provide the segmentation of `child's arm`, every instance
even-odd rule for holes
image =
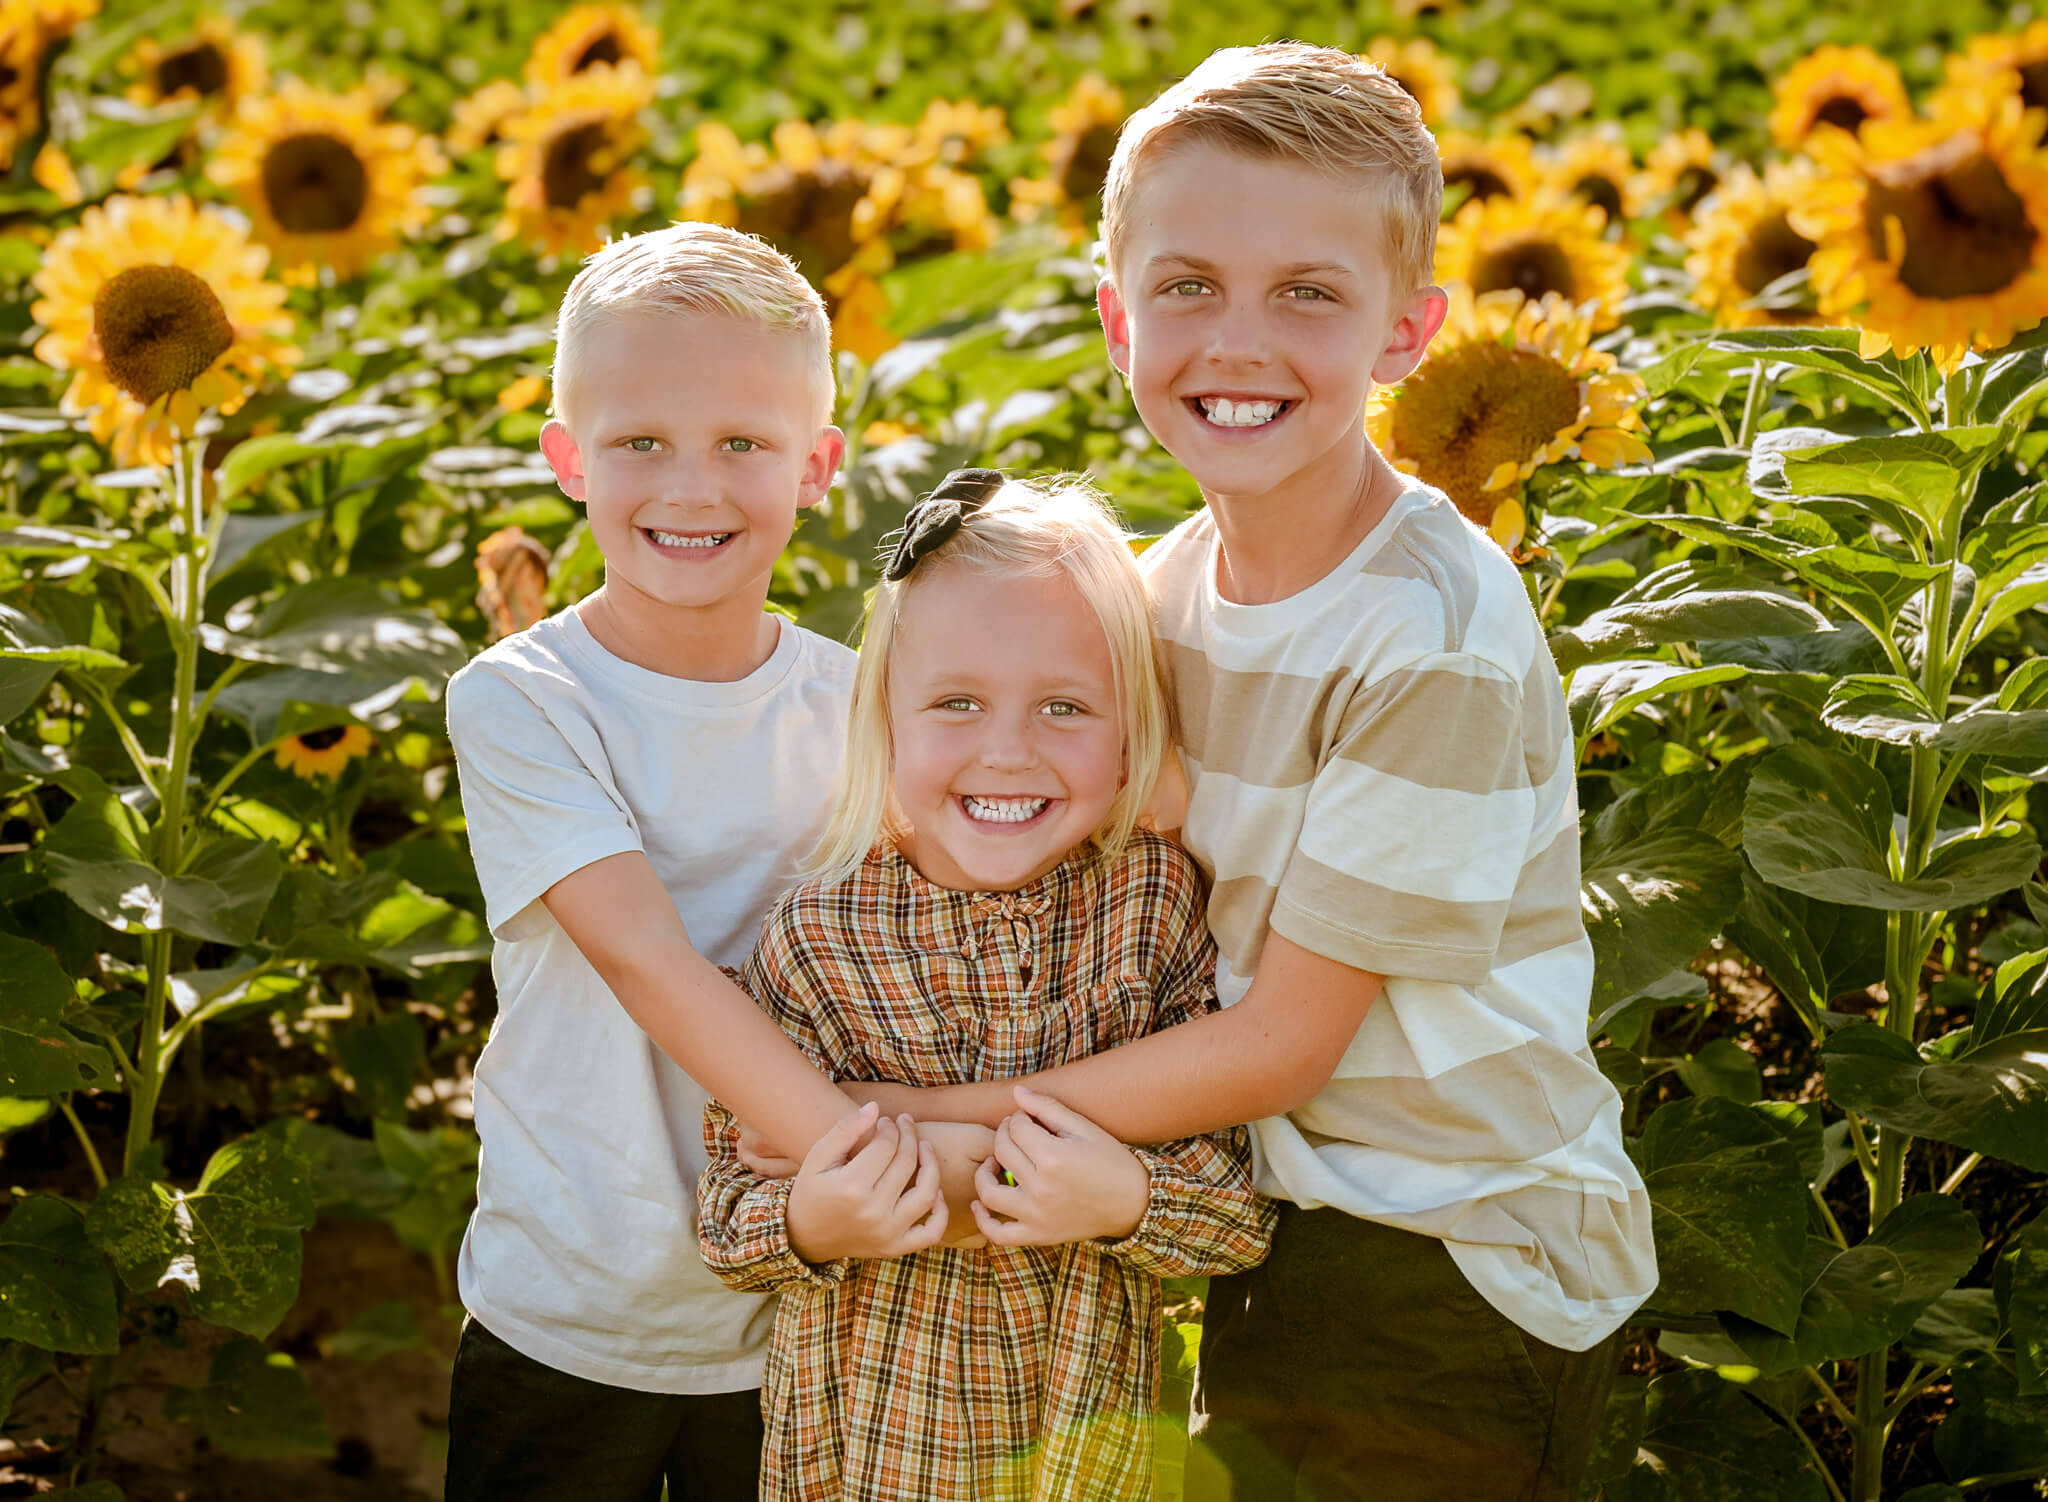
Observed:
[[[1098,1054],[1023,1078],[1020,1083],[1062,1101],[1124,1142],[1165,1142],[1289,1112],[1314,1097],[1327,1084],[1380,991],[1384,977],[1323,957],[1269,931],[1251,988],[1237,1004]],[[890,1084],[848,1084],[849,1094],[922,1119],[976,1121],[996,1126],[1016,1108],[1010,1081],[989,1081],[919,1090]]]
[[[1276,1209],[1252,1189],[1248,1136],[1243,1127],[1175,1142],[1157,1150],[1127,1148],[1062,1103],[1018,1085],[1013,1092],[1018,1109],[997,1133],[997,1150],[977,1176],[976,1222],[992,1245],[1052,1245],[1088,1239],[1115,1238],[1104,1250],[1157,1277],[1196,1276],[1234,1271],[1262,1261],[1270,1247]],[[1004,1184],[997,1176],[999,1166],[1010,1172],[1015,1184]]]
[[[634,851],[599,859],[556,882],[542,897],[549,911],[609,987],[627,1013],[673,1061],[710,1094],[777,1144],[800,1144],[805,1154],[845,1117],[850,1101],[752,1000],[694,948],[676,908],[644,854]]]

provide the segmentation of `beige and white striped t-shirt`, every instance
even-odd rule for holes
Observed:
[[[1649,1200],[1622,1143],[1619,1096],[1593,1063],[1585,1036],[1593,957],[1580,915],[1577,809],[1569,728],[1558,675],[1513,565],[1435,489],[1406,489],[1361,544],[1316,584],[1273,604],[1232,604],[1216,590],[1217,538],[1209,513],[1199,513],[1143,554],[1179,711],[1190,800],[1182,835],[1213,883],[1207,915],[1219,946],[1218,993],[1226,1006],[1246,995],[1269,927],[1302,947],[1388,979],[1325,1089],[1299,1110],[1252,1125],[1260,1190],[1308,1207],[1326,1206],[1441,1238],[1474,1288],[1523,1329],[1554,1346],[1584,1350],[1618,1327],[1656,1286]]]

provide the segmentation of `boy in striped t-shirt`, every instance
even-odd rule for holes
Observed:
[[[1616,1364],[1617,1330],[1656,1285],[1647,1196],[1622,1144],[1619,1103],[1584,1039],[1593,956],[1581,922],[1574,766],[1559,679],[1513,565],[1436,490],[1403,481],[1364,436],[1370,390],[1411,374],[1445,316],[1445,294],[1430,283],[1442,173],[1414,103],[1377,69],[1341,52],[1288,43],[1220,52],[1126,123],[1105,188],[1102,312],[1109,350],[1150,430],[1199,481],[1208,507],[1145,554],[1183,738],[1184,842],[1208,873],[1222,1011],[1029,1081],[1130,1142],[1252,1122],[1260,1188],[1284,1202],[1269,1262],[1212,1283],[1202,1353],[1189,1498],[1574,1498]],[[978,1183],[985,1200],[1017,1211],[1067,1195],[1061,1137],[1019,1115],[1004,1123]],[[922,1095],[919,1115],[997,1120],[1012,1090],[982,1083]],[[991,1242],[1005,1241],[1004,1223],[976,1208]]]

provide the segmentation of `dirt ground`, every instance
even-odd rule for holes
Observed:
[[[383,1223],[325,1220],[305,1236],[300,1299],[269,1344],[290,1354],[304,1373],[325,1417],[337,1451],[332,1459],[252,1460],[221,1455],[194,1429],[164,1416],[164,1396],[171,1387],[203,1384],[212,1352],[233,1335],[194,1320],[183,1327],[192,1337],[182,1351],[149,1342],[109,1404],[105,1453],[96,1477],[118,1484],[129,1502],[429,1502],[440,1497],[448,1395],[447,1369],[422,1352],[400,1351],[368,1362],[328,1353],[331,1336],[369,1308],[399,1300],[410,1306],[420,1330],[452,1352],[454,1332],[440,1314],[432,1272],[424,1259],[402,1247]],[[64,1486],[53,1449],[38,1436],[66,1436],[77,1423],[78,1407],[55,1381],[24,1393],[0,1443],[0,1498],[33,1497]],[[68,1359],[59,1374],[78,1391],[85,1375],[82,1365]]]

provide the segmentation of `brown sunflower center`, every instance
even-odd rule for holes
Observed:
[[[615,32],[606,31],[593,40],[578,56],[570,71],[574,73],[581,73],[597,65],[617,65],[622,59],[625,53]]]
[[[1554,241],[1538,236],[1509,240],[1485,250],[1476,257],[1471,276],[1473,291],[1478,294],[1517,289],[1533,300],[1555,291],[1569,301],[1577,301],[1574,267],[1569,253]]]
[[[1870,117],[1870,111],[1855,97],[1844,94],[1828,97],[1813,113],[1816,124],[1829,124],[1854,135]]]
[[[0,62],[0,94],[18,84],[23,76],[19,70],[5,62]]]
[[[324,132],[314,131],[287,136],[273,144],[263,159],[262,180],[265,202],[281,228],[291,234],[315,234],[345,231],[358,222],[369,200],[369,177],[364,161],[347,141]]]
[[[1580,178],[1573,186],[1573,195],[1582,201],[1597,206],[1602,209],[1610,223],[1618,222],[1622,216],[1622,196],[1620,188],[1612,179],[1601,173],[1591,173]]]
[[[2025,108],[2048,108],[2048,58],[2042,58],[2019,66],[2017,70],[2021,80],[2020,94]]]
[[[1965,131],[1911,157],[1872,169],[1867,198],[1866,223],[1872,254],[1888,259],[1889,223],[1897,222],[1904,253],[1896,271],[1900,281],[1918,297],[1941,299],[1991,295],[2011,284],[2031,263],[2037,233],[2020,198],[1974,132]]]
[[[1681,214],[1690,215],[1704,199],[1720,185],[1719,174],[1702,165],[1690,165],[1682,170],[1675,183],[1671,207]]]
[[[169,265],[142,265],[126,268],[104,282],[93,301],[94,330],[110,381],[145,404],[191,385],[235,342],[233,328],[218,297],[201,277],[186,268]]]
[[[1422,95],[1420,90],[1407,78],[1397,73],[1389,72],[1385,76],[1412,99],[1420,103]]]
[[[1118,128],[1112,124],[1097,124],[1089,127],[1073,142],[1059,173],[1059,187],[1066,201],[1086,205],[1100,196],[1115,148]]]
[[[296,737],[300,745],[311,751],[324,751],[337,744],[343,739],[347,732],[347,726],[337,726],[305,732]]]
[[[1469,518],[1484,526],[1507,491],[1486,491],[1485,482],[1501,463],[1522,463],[1577,422],[1582,402],[1580,384],[1567,368],[1545,354],[1480,339],[1429,361],[1406,385],[1396,403],[1392,421],[1392,441],[1396,456],[1416,464],[1423,480],[1442,489]]]
[[[159,94],[168,99],[187,87],[203,98],[224,92],[228,81],[227,61],[219,48],[212,41],[199,41],[164,56],[156,66],[156,83]]]
[[[602,191],[609,173],[609,136],[604,124],[600,122],[572,127],[554,136],[547,144],[541,174],[545,200],[549,208],[572,210],[587,196]]]
[[[867,191],[868,177],[838,161],[824,160],[802,173],[782,168],[777,179],[740,211],[738,229],[762,237],[793,258],[808,278],[819,280],[848,263],[858,248],[851,232],[852,211]]]
[[[1780,210],[1756,225],[1734,261],[1733,278],[1741,290],[1753,296],[1780,279],[1804,268],[1816,247],[1814,243],[1792,228],[1784,211]]]
[[[1467,190],[1465,201],[1480,201],[1511,194],[1510,184],[1501,175],[1482,163],[1460,163],[1448,167],[1444,173],[1444,184],[1447,198],[1452,189],[1461,187]]]

